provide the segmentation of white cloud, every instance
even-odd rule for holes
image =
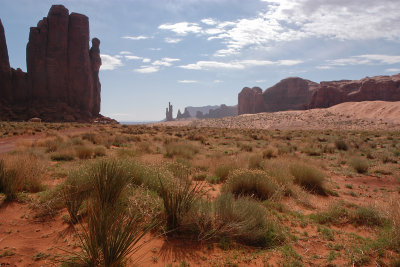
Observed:
[[[280,60],[276,61],[262,60],[235,60],[230,62],[208,61],[199,61],[195,63],[186,65],[182,65],[178,67],[185,69],[198,70],[224,69],[228,69],[237,70],[244,69],[250,67],[266,66],[277,65],[282,65],[289,66],[302,63],[302,60]]]
[[[150,58],[143,58],[142,62],[144,63],[148,63],[152,61],[151,60]]]
[[[147,74],[157,72],[161,69],[157,66],[142,66],[138,69],[134,69],[134,71],[142,74]]]
[[[102,60],[101,70],[113,70],[121,66],[123,66],[121,59],[116,56],[113,56],[105,54],[102,54],[100,55]]]
[[[124,55],[128,55],[133,54],[131,52],[127,51],[122,51],[118,54]]]
[[[168,67],[173,65],[173,62],[180,61],[180,59],[164,57],[165,58],[163,58],[159,60],[154,61],[152,64],[152,65],[159,66],[163,66]]]
[[[400,68],[390,68],[388,69],[384,70],[387,72],[389,72],[400,73]]]
[[[220,80],[214,80],[213,83],[222,83],[224,81]]]
[[[120,37],[124,39],[135,40],[143,40],[151,38],[148,36],[138,35],[140,36],[126,36]]]
[[[138,56],[130,55],[125,55],[124,57],[128,60],[142,60],[143,58]]]
[[[207,25],[214,25],[218,23],[213,19],[211,18],[204,18],[206,19],[202,19],[201,22]]]
[[[265,80],[257,80],[254,82],[259,83],[263,83],[267,81]]]
[[[160,51],[162,49],[160,48],[149,48],[150,50],[155,51]]]
[[[339,40],[374,40],[378,39],[399,40],[400,32],[400,5],[398,0],[306,0],[262,0],[266,5],[265,9],[253,17],[239,19],[231,21],[219,21],[209,18],[201,19],[201,26],[197,23],[181,22],[173,24],[164,24],[159,26],[160,29],[170,30],[178,34],[183,35],[194,33],[206,36],[208,40],[219,40],[226,46],[215,52],[215,56],[224,57],[241,53],[244,48],[261,48],[270,47],[279,42],[287,42],[310,38],[334,39]]]
[[[179,35],[183,35],[182,36],[189,34],[187,33],[200,33],[202,29],[197,23],[181,22],[173,24],[163,24],[158,27],[159,29],[168,30],[172,31]]]
[[[181,42],[183,40],[180,38],[166,38],[163,40],[167,43],[169,43],[173,44]]]
[[[400,56],[391,55],[373,54],[365,54],[367,55],[350,56],[352,57],[331,60],[327,60],[327,66],[337,66],[358,65],[388,65],[400,63]]]
[[[198,83],[198,81],[194,80],[179,80],[176,82],[181,83]]]

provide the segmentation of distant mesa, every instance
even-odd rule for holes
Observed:
[[[345,102],[350,102],[373,101],[377,100],[386,101],[400,101],[400,74],[390,76],[379,76],[353,81],[348,80],[325,82],[317,83],[297,77],[286,78],[263,92],[260,88],[256,87],[252,88],[246,87],[238,94],[238,115],[245,114],[253,114],[263,112],[271,112],[291,110],[302,110],[312,108],[327,108]]]
[[[237,116],[238,114],[238,108],[235,104],[235,106],[228,106],[224,104],[223,104],[213,109],[210,109],[208,113],[204,114],[200,111],[199,110],[196,114],[196,117],[200,119],[211,118],[222,118],[226,117]]]
[[[104,123],[112,120],[100,115],[101,87],[98,74],[101,65],[100,50],[100,41],[96,38],[92,38],[92,46],[89,50],[89,20],[87,16],[75,13],[70,13],[63,5],[53,5],[47,16],[38,22],[37,27],[31,27],[26,51],[27,69],[26,73],[20,69],[16,70],[10,67],[4,29],[0,19],[0,120],[27,120],[36,116],[46,121],[73,121],[84,122],[99,121]]]
[[[177,117],[175,118],[180,119],[184,119],[191,118],[191,116],[187,108],[185,108],[183,113],[180,113],[182,112],[178,109]]]

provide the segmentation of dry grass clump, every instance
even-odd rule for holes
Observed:
[[[268,146],[263,152],[263,158],[270,159],[270,158],[274,158],[278,156],[278,149],[276,147]]]
[[[58,151],[51,154],[50,158],[54,161],[70,161],[74,160],[75,156],[75,152],[71,149],[67,149],[67,150]]]
[[[294,178],[294,182],[305,188],[307,190],[311,192],[326,195],[326,192],[324,186],[324,178],[325,176],[322,171],[312,166],[302,162],[295,162],[290,165],[289,169]]]
[[[352,166],[357,173],[366,173],[368,170],[370,166],[368,162],[369,161],[364,158],[360,157],[352,157],[349,162],[350,166]]]
[[[348,146],[346,142],[344,141],[345,140],[339,139],[335,141],[335,145],[338,150],[348,151],[346,150],[348,150]]]
[[[165,147],[165,157],[171,158],[175,156],[179,156],[187,159],[191,159],[195,154],[199,152],[199,148],[190,143],[184,142],[172,142],[170,143],[165,144],[164,149]]]
[[[75,148],[76,154],[79,159],[90,159],[92,157],[93,153],[93,151],[91,147],[85,146],[79,146]]]
[[[45,169],[43,162],[40,158],[31,154],[17,153],[16,154],[10,155],[1,160],[0,181],[0,190],[4,192],[8,200],[16,199],[18,193],[24,191],[36,193],[44,189],[44,187],[41,182]]]
[[[249,169],[260,169],[262,168],[263,156],[258,154],[254,154],[256,155],[252,155],[249,157],[249,161],[248,165]]]
[[[275,181],[268,176],[265,172],[258,170],[246,170],[240,169],[234,171],[230,174],[228,179],[224,187],[224,191],[230,192],[236,196],[248,196],[263,200],[267,199],[273,196],[277,188]]]
[[[214,175],[220,179],[221,182],[226,181],[230,173],[238,168],[236,164],[234,163],[221,163],[223,164],[219,165],[215,168]]]
[[[81,225],[82,231],[79,235],[83,252],[72,258],[68,261],[75,265],[84,266],[124,266],[129,258],[141,245],[138,244],[145,234],[153,228],[154,224],[144,224],[141,215],[137,213],[132,213],[124,203],[130,179],[126,170],[121,162],[104,160],[97,162],[88,168],[86,174],[91,186],[90,197],[88,201],[88,221],[87,226]]]

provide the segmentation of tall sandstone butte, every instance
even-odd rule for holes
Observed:
[[[70,13],[63,5],[53,5],[47,16],[38,22],[37,27],[31,27],[27,47],[27,73],[10,68],[4,30],[0,19],[0,95],[1,99],[0,114],[0,120],[26,120],[32,117],[40,117],[46,121],[90,121],[99,116],[101,86],[98,75],[101,64],[100,51],[99,47],[100,42],[96,37],[92,41],[92,48],[89,50],[89,20],[87,16],[75,13]]]
[[[327,108],[345,102],[354,102],[379,100],[384,101],[400,101],[400,74],[390,76],[377,76],[353,81],[349,80],[333,81],[317,83],[296,77],[286,78],[275,85],[265,90],[262,94],[263,100],[262,104],[256,101],[261,89],[254,90],[246,87],[238,94],[239,105],[238,114],[281,111],[288,110],[298,110],[310,108]]]

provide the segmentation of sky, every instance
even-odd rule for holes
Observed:
[[[96,37],[101,40],[100,50],[103,64],[100,71],[100,79],[102,86],[101,114],[123,121],[155,121],[165,119],[165,109],[170,101],[174,107],[174,117],[179,108],[182,112],[185,106],[237,105],[237,95],[243,87],[259,86],[264,90],[285,78],[296,76],[317,82],[344,79],[360,79],[368,76],[400,74],[400,0],[157,0],[67,0],[61,1],[39,0],[0,0],[0,14],[5,30],[11,66],[26,71],[26,46],[29,34],[29,27],[35,26],[40,19],[46,16],[52,4],[62,4],[71,11],[89,16],[91,38]]]

